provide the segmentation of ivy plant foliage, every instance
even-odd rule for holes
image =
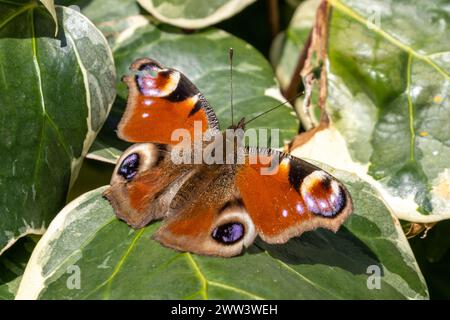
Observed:
[[[253,1],[205,1],[201,10],[195,10],[194,1],[171,1],[133,0],[56,0],[58,4],[79,6],[80,10],[56,6],[57,30],[52,16],[53,0],[25,1],[0,0],[0,113],[2,140],[0,150],[6,158],[0,166],[0,249],[9,247],[17,237],[29,233],[40,233],[53,220],[34,250],[23,275],[23,267],[33,246],[23,239],[0,259],[0,298],[36,299],[428,299],[427,287],[395,215],[412,220],[434,221],[447,217],[448,173],[444,163],[448,137],[442,117],[447,120],[449,107],[445,91],[448,85],[448,12],[445,6],[419,1],[413,5],[402,1],[328,0],[333,9],[329,20],[328,79],[327,111],[332,123],[294,153],[327,162],[346,171],[324,168],[344,183],[352,194],[355,211],[336,234],[322,229],[305,233],[283,245],[268,245],[259,239],[242,255],[228,259],[199,256],[168,249],[151,239],[161,222],[155,222],[140,230],[134,230],[116,218],[110,205],[101,195],[106,186],[89,192],[71,202],[53,219],[64,203],[69,185],[74,181],[80,164],[89,149],[88,157],[113,164],[129,144],[117,138],[115,130],[125,108],[128,89],[115,76],[129,73],[128,67],[136,58],[150,57],[169,67],[177,68],[193,81],[214,107],[223,129],[231,124],[228,48],[234,47],[234,95],[235,121],[242,117],[248,119],[283,101],[270,65],[251,45],[223,31],[212,28],[190,32],[184,30],[208,26],[237,13]],[[292,21],[284,42],[286,46],[275,50],[276,71],[284,88],[292,77],[290,70],[314,22],[311,14],[319,1],[307,0],[295,15],[305,18]],[[280,142],[290,139],[298,132],[299,124],[291,107],[286,105],[250,123],[253,128],[280,128]],[[159,20],[182,28],[159,24],[143,14],[142,7]],[[118,95],[103,129],[90,148],[108,113],[115,95],[116,88]],[[414,138],[404,142],[405,133]],[[83,14],[96,24],[98,30]]]
[[[102,0],[58,0],[54,1],[59,5],[78,7],[81,12],[93,22],[96,26],[101,28],[103,24],[111,24],[129,16],[140,15],[141,10],[136,0],[110,0],[106,1]]]
[[[37,1],[0,1],[0,126],[2,162],[0,166],[0,253],[12,245],[17,238],[30,233],[42,233],[55,215],[65,205],[65,198],[70,184],[75,179],[82,160],[107,116],[115,96],[115,71],[111,52],[103,36],[90,21],[78,12],[68,8],[56,7],[55,11],[58,23],[58,32],[55,38],[55,22],[47,9]]]
[[[228,48],[234,48],[233,84],[234,88],[233,97],[235,124],[242,116],[249,120],[264,111],[285,101],[281,94],[270,65],[261,54],[247,43],[221,30],[211,29],[190,34],[186,34],[175,28],[167,26],[156,26],[148,23],[146,26],[136,29],[132,35],[115,43],[114,54],[118,75],[123,75],[129,73],[129,66],[136,59],[142,57],[151,57],[166,66],[176,68],[185,74],[199,89],[205,96],[212,106],[219,119],[221,128],[225,129],[231,125],[230,90],[230,64],[228,58]],[[126,87],[119,81],[117,85],[118,91],[118,98],[104,128],[90,151],[87,157],[114,163],[127,145],[116,138],[116,126],[124,111],[128,92]],[[257,119],[249,124],[247,128],[270,129],[279,129],[279,140],[275,135],[272,141],[276,147],[280,147],[298,132],[299,123],[291,106],[287,104]],[[267,132],[269,141],[271,133]]]
[[[207,27],[226,19],[238,13],[250,4],[257,0],[218,0],[208,1],[188,0],[184,1],[172,0],[138,0],[139,4],[157,19],[163,22],[179,27],[187,29],[195,29]]]
[[[51,299],[56,298],[79,299],[349,299],[383,299],[428,298],[425,284],[406,239],[399,225],[374,189],[354,175],[325,168],[344,182],[353,196],[355,212],[336,234],[322,229],[309,232],[282,245],[269,245],[259,240],[242,255],[232,258],[221,258],[198,256],[169,249],[152,240],[152,235],[159,226],[159,221],[139,230],[134,230],[116,218],[108,202],[100,196],[104,188],[96,189],[76,199],[60,212],[34,251],[19,287],[17,299]]]
[[[356,172],[369,181],[380,190],[399,218],[417,222],[431,222],[450,218],[450,169],[448,160],[450,156],[450,128],[447,123],[450,118],[450,105],[448,97],[450,62],[450,10],[445,1],[377,1],[330,0],[331,14],[329,21],[327,85],[328,91],[326,110],[332,120],[328,129],[319,133],[310,143],[294,153],[323,161],[346,170]],[[321,145],[321,150],[312,146]]]
[[[285,31],[279,33],[273,41],[270,50],[270,60],[275,69],[276,75],[282,89],[286,90],[290,83],[294,74],[297,64],[303,49],[306,45],[309,34],[314,25],[317,8],[321,2],[321,0],[307,0],[300,3],[296,9],[290,21],[289,25]]]

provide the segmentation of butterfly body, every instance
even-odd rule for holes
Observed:
[[[268,243],[282,243],[306,231],[321,227],[336,231],[352,211],[351,197],[343,185],[326,172],[307,162],[276,150],[247,147],[243,146],[244,119],[224,131],[220,131],[216,115],[202,94],[183,74],[173,69],[165,68],[155,61],[147,58],[138,60],[130,66],[135,75],[123,77],[129,89],[128,106],[119,126],[118,134],[122,139],[136,143],[124,152],[118,162],[109,188],[103,194],[111,203],[118,217],[134,228],[141,228],[154,220],[163,219],[164,223],[153,237],[166,246],[182,251],[227,257],[236,255],[252,244],[257,235]],[[202,138],[180,142],[179,138],[186,134],[195,138],[200,131]],[[174,134],[177,130],[183,134]]]

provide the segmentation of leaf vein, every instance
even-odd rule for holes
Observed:
[[[338,0],[327,0],[332,6],[353,19],[364,25],[370,26],[371,30],[402,50],[427,63],[431,66],[442,75],[445,79],[450,80],[450,75],[444,70],[435,63],[428,55],[424,55],[418,52],[411,47],[405,44],[398,39],[387,32],[383,30],[376,24],[366,19],[360,15],[355,11]]]
[[[262,297],[244,290],[237,288],[233,286],[228,285],[218,282],[212,281],[208,281],[209,285],[219,287],[227,290],[232,291],[246,295],[252,298],[253,299],[260,300],[264,300],[266,299]]]
[[[109,278],[101,285],[107,285],[107,288],[103,296],[105,299],[109,298],[111,287],[112,282],[116,276],[120,271],[124,263],[134,248],[137,242],[141,237],[145,230],[143,227],[137,234],[136,234],[131,243],[117,264],[113,272]]]
[[[46,105],[44,97],[41,70],[39,63],[37,52],[36,33],[34,23],[34,7],[30,12],[29,16],[31,26],[32,36],[31,40],[32,42],[33,62],[35,69],[38,82],[38,87],[40,96],[40,100],[42,111],[43,120],[41,133],[39,147],[38,152],[38,156],[35,171],[35,180],[39,170],[40,158],[42,151],[44,136],[44,129],[47,119],[50,125],[56,133],[57,138],[64,150],[69,159],[72,159],[72,155],[66,143],[65,142],[59,129],[53,120],[47,112],[45,104]]]
[[[415,141],[414,118],[414,112],[412,100],[411,95],[412,65],[412,55],[410,54],[408,55],[407,68],[407,81],[406,90],[408,105],[409,120],[410,140],[410,160],[415,161]]]
[[[201,271],[198,265],[192,256],[189,252],[186,252],[185,255],[186,256],[188,261],[191,265],[197,277],[199,278],[201,287],[200,292],[201,295],[204,300],[208,300],[208,296],[207,292],[208,282],[206,278]]]
[[[9,16],[5,18],[5,20],[0,25],[0,30],[15,18],[17,17],[28,10],[36,6],[36,5],[33,1],[32,3],[25,5],[18,10],[13,13]]]
[[[0,0],[0,4],[4,4],[17,6],[21,7],[25,5],[18,3],[11,1],[4,0]]]

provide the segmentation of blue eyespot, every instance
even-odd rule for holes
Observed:
[[[213,230],[212,235],[213,239],[221,243],[228,245],[234,244],[238,241],[243,238],[245,231],[243,224],[234,222],[232,222],[219,226]]]
[[[133,153],[129,155],[122,161],[117,173],[127,180],[130,180],[137,174],[139,165],[139,156],[137,153]]]

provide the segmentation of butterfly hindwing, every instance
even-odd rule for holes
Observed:
[[[352,202],[348,192],[342,184],[329,174],[317,167],[298,158],[275,151],[250,148],[246,163],[239,166],[236,175],[236,185],[239,190],[245,206],[251,217],[259,236],[268,243],[283,243],[295,236],[299,236],[301,233],[321,227],[336,231],[352,211]]]
[[[256,235],[254,226],[234,186],[234,173],[224,166],[212,168],[203,166],[196,174],[182,186],[171,204],[171,215],[164,221],[163,226],[155,233],[154,238],[165,246],[182,251],[187,251],[199,254],[229,257],[241,253],[244,248],[252,244]]]
[[[201,125],[202,133],[209,129],[219,131],[218,121],[214,112],[207,101],[194,84],[185,76],[177,70],[164,67],[152,59],[144,58],[135,61],[130,68],[134,75],[123,76],[123,81],[127,84],[129,92],[126,110],[118,126],[118,134],[121,139],[131,142],[150,142],[166,144],[175,144],[179,141],[173,141],[172,134],[176,129],[187,129],[193,135],[195,122]]]
[[[141,228],[153,220],[166,216],[170,204],[175,193],[182,184],[192,173],[192,168],[185,166],[173,166],[170,157],[170,153],[171,147],[167,145],[161,145],[150,143],[135,144],[126,150],[118,161],[111,180],[110,186],[103,194],[110,202],[117,216],[135,228]]]

